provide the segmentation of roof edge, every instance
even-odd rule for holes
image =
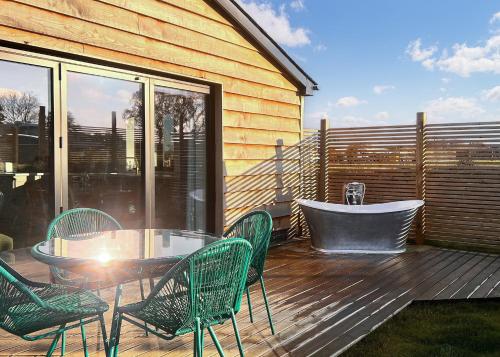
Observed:
[[[303,86],[301,94],[306,96],[313,95],[314,90],[319,90],[318,84],[290,57],[282,47],[278,45],[264,29],[234,0],[213,0],[220,7],[237,23],[246,31],[249,36],[262,46],[275,61],[295,80]]]

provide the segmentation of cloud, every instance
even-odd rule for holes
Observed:
[[[451,79],[446,77],[442,78],[441,79],[442,83],[447,84],[451,81]]]
[[[469,77],[472,73],[489,72],[500,74],[500,35],[494,35],[487,40],[483,46],[469,47],[466,43],[453,45],[451,56],[446,53],[449,51],[444,51],[442,57],[435,61],[435,66],[441,70],[447,72],[451,72],[463,77]]]
[[[327,46],[326,46],[323,44],[319,44],[313,47],[313,49],[314,52],[323,52],[327,50]]]
[[[357,97],[351,96],[347,96],[345,97],[339,98],[336,103],[335,106],[340,107],[353,107],[358,106],[362,104],[366,104],[367,102],[368,101],[358,99]]]
[[[384,111],[380,112],[379,112],[375,115],[375,119],[380,120],[385,120],[389,119],[390,116],[388,112]]]
[[[426,48],[422,48],[422,43],[420,37],[415,40],[410,42],[407,47],[406,53],[413,61],[417,62],[421,62],[428,61],[434,54],[438,50],[437,46],[431,46]]]
[[[277,12],[274,8],[271,3],[253,0],[238,0],[239,3],[248,14],[276,41],[280,44],[292,47],[298,47],[310,44],[309,30],[301,27],[293,28],[285,10],[285,6],[281,6]]]
[[[500,22],[500,11],[496,13],[490,18],[490,19],[489,23],[492,24],[497,23],[495,22]]]
[[[395,89],[395,86],[393,85],[375,85],[373,88],[373,92],[378,95],[379,95],[387,91]]]
[[[488,39],[475,45],[469,45],[466,43],[455,43],[450,49],[446,48],[441,51],[441,55],[437,56],[438,47],[434,45],[426,48],[422,48],[422,42],[420,38],[410,42],[407,47],[406,53],[413,61],[421,63],[423,67],[429,70],[437,69],[442,71],[456,74],[463,77],[468,77],[474,73],[489,73],[500,74],[500,33],[497,32],[490,35]],[[500,21],[500,12],[496,12],[490,19],[490,25]]]
[[[299,11],[301,11],[305,9],[305,5],[303,0],[293,0],[292,2],[291,0],[290,7],[293,9],[298,12]]]
[[[500,86],[496,86],[490,89],[482,91],[482,99],[487,101],[496,102],[500,101]]]
[[[425,106],[425,110],[428,114],[430,120],[435,121],[456,121],[459,119],[467,119],[471,121],[479,121],[481,115],[486,111],[477,104],[477,100],[473,98],[457,97],[442,97],[428,101]]]

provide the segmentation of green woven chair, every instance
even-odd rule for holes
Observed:
[[[106,213],[96,209],[86,208],[75,208],[63,212],[54,219],[49,225],[46,237],[47,240],[57,237],[62,239],[73,240],[82,240],[90,238],[97,232],[112,230],[118,230],[122,229],[121,225],[111,216]],[[69,272],[59,268],[52,266],[50,267],[54,281],[60,284],[83,287],[88,287],[89,282],[85,279],[76,277]]]
[[[252,308],[249,287],[259,281],[260,283],[272,334],[274,335],[275,331],[266,292],[263,276],[264,266],[270,240],[272,231],[272,217],[267,211],[253,211],[241,217],[224,233],[224,237],[229,238],[239,237],[244,238],[249,241],[253,249],[253,253],[246,283],[246,291],[250,320],[253,324]]]
[[[199,357],[203,356],[203,345],[204,329],[207,329],[220,355],[224,355],[219,342],[212,327],[231,318],[241,357],[243,350],[237,326],[235,314],[239,311],[252,251],[251,245],[245,239],[234,239],[215,242],[186,257],[167,272],[144,301],[123,306],[118,309],[117,323],[112,335],[111,355],[117,357],[121,326],[123,320],[144,329],[143,321],[154,327],[148,331],[161,338],[168,340],[180,335],[194,332],[194,353]]]
[[[46,236],[46,240],[57,237],[69,240],[82,240],[90,238],[97,232],[113,230],[121,230],[122,228],[118,221],[108,214],[102,211],[91,208],[75,208],[63,212],[54,219],[50,224]],[[50,269],[54,280],[58,284],[88,288],[92,287],[96,288],[98,296],[100,296],[100,287],[99,282],[90,282],[87,278],[77,277],[69,272],[51,265]],[[139,282],[141,297],[144,301],[145,296],[142,278]]]
[[[25,279],[0,259],[0,327],[10,333],[29,341],[33,341],[48,337],[54,336],[46,356],[51,356],[56,348],[59,340],[62,336],[61,350],[64,355],[65,345],[64,331],[78,327],[81,328],[82,339],[85,356],[88,355],[84,325],[96,321],[100,322],[105,351],[108,355],[108,345],[103,314],[109,307],[104,301],[87,290],[59,285],[34,282]]]

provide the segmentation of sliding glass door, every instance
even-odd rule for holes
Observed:
[[[16,62],[14,56],[12,61],[1,59],[0,64],[0,251],[8,247],[7,240],[13,239],[15,247],[29,246],[42,239],[48,224],[55,214],[54,149],[54,129],[53,80],[57,69],[49,63],[38,61]]]
[[[163,83],[156,81],[154,87],[154,136],[154,226],[160,228],[177,228],[193,230],[207,230],[207,225],[207,118],[208,88],[173,88],[167,83]]]
[[[63,73],[65,80],[64,84],[65,102],[63,106],[63,117],[67,135],[67,142],[65,159],[67,166],[64,180],[67,184],[67,199],[67,208],[90,207],[102,210],[112,215],[126,228],[138,228],[145,227],[145,213],[144,130],[145,116],[144,103],[145,83],[130,76],[115,75],[111,72],[91,70],[77,67],[68,67]]]
[[[10,246],[1,243],[13,239],[15,248],[30,246],[44,239],[48,224],[59,212],[78,207],[98,208],[115,217],[124,228],[171,228],[210,231],[214,226],[209,218],[213,216],[213,175],[208,174],[214,155],[213,135],[208,113],[211,89],[205,85],[190,83],[111,68],[36,56],[0,48],[0,251]]]

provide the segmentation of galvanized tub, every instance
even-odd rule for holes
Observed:
[[[340,253],[400,253],[406,251],[406,241],[413,220],[418,210],[425,203],[420,200],[397,201],[388,203],[352,206],[299,199],[297,201],[303,212],[311,235],[311,244],[313,248],[323,252]]]

